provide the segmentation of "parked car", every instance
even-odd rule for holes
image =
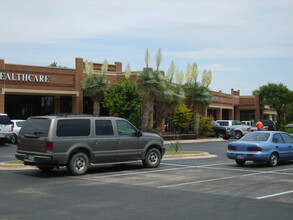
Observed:
[[[56,116],[37,116],[28,118],[20,130],[18,140],[18,148],[15,155],[17,159],[24,161],[24,165],[36,165],[41,171],[50,171],[59,166],[66,166],[69,172],[73,175],[81,175],[86,174],[90,163],[108,163],[141,160],[144,166],[150,168],[154,168],[158,166],[165,152],[163,145],[163,139],[159,136],[155,134],[147,133],[142,132],[125,119],[113,117],[99,117],[88,115],[58,115]]]
[[[270,166],[277,166],[279,161],[289,160],[293,160],[293,137],[289,134],[285,132],[271,131],[258,131],[247,134],[239,140],[235,142],[230,142],[228,145],[228,150],[226,154],[228,158],[236,161],[239,166],[243,166],[246,161],[263,162],[267,163]]]
[[[252,120],[252,126],[256,126],[254,125],[259,121],[261,121],[266,129],[267,130],[271,131],[275,131],[277,130],[276,127],[276,123],[274,121],[270,120],[258,119],[260,120]]]
[[[0,116],[0,145],[4,145],[8,139],[9,140],[13,135],[12,128],[12,123],[8,115],[3,113],[1,113]]]
[[[293,128],[293,124],[288,124],[284,126],[287,128]]]
[[[212,121],[213,125],[213,136],[215,136],[219,138],[228,139],[230,138],[230,129],[229,127],[225,127],[218,125],[220,124],[215,121]]]
[[[251,131],[253,132],[254,131],[258,131],[258,128],[256,126],[256,121],[255,123],[252,121],[241,121],[241,124],[249,126],[251,126]],[[268,126],[264,126],[262,130],[268,130]]]
[[[16,144],[18,135],[21,128],[21,127],[25,121],[26,120],[11,120],[13,126],[12,127],[13,136],[10,137],[10,142],[14,144]]]
[[[220,124],[220,126],[224,126],[225,127],[230,128],[230,132],[231,136],[236,137],[234,138],[239,139],[246,134],[251,131],[251,126],[243,125],[240,121],[236,120],[217,120],[216,122]]]

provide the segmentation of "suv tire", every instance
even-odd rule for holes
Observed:
[[[86,174],[89,166],[89,161],[88,157],[85,153],[79,152],[80,153],[76,153],[72,156],[70,158],[67,165],[67,170],[68,168],[69,173],[75,176],[82,175]]]
[[[158,166],[160,163],[162,156],[160,152],[157,148],[152,148],[147,151],[145,159],[142,160],[144,166],[148,168],[154,168],[158,167]]]
[[[220,131],[216,133],[216,137],[219,138],[223,138],[224,139],[226,135],[225,134],[224,132]]]

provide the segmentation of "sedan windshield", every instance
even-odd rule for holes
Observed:
[[[243,141],[267,141],[270,135],[269,133],[257,132],[252,132],[250,133],[249,133],[244,136],[239,140]]]

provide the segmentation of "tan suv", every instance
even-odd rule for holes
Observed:
[[[36,116],[28,118],[20,130],[18,138],[18,148],[15,155],[17,159],[24,161],[24,165],[36,165],[41,171],[50,171],[59,166],[66,166],[69,172],[73,175],[85,175],[91,163],[108,163],[141,160],[146,167],[154,168],[158,166],[165,152],[163,145],[163,140],[159,135],[148,133],[143,133],[125,119],[113,117],[99,117],[88,115],[67,115],[63,116]]]

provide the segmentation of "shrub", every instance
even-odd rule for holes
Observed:
[[[208,136],[209,132],[212,131],[213,126],[212,121],[213,119],[210,117],[205,117],[201,116],[200,118],[199,133],[200,136]]]

